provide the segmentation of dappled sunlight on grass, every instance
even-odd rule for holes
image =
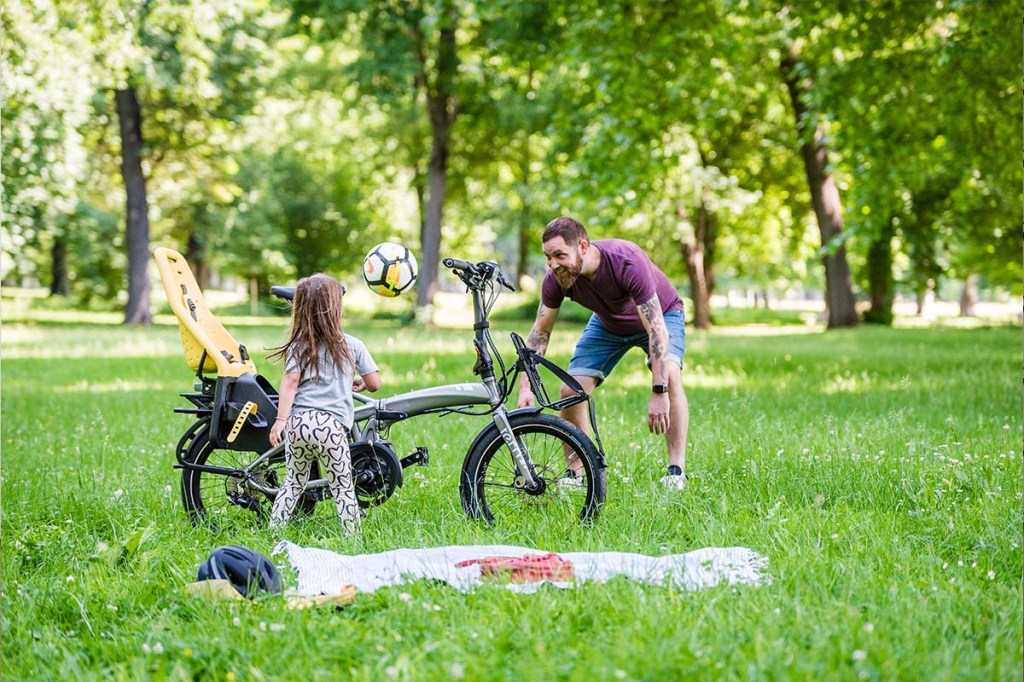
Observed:
[[[76,331],[62,327],[5,325],[3,332],[3,355],[5,359],[23,358],[56,359],[84,358],[97,356],[118,358],[139,357],[161,357],[183,353],[180,338],[176,328],[170,332],[154,328],[137,328],[118,326],[92,328],[89,332]]]
[[[730,389],[742,386],[749,380],[746,374],[729,367],[717,367],[711,370],[701,364],[694,367],[688,367],[683,370],[682,381],[684,389],[698,388],[717,389]],[[650,371],[638,369],[620,374],[618,372],[608,381],[632,389],[649,389],[652,380]]]
[[[91,394],[136,392],[162,390],[167,391],[179,390],[183,387],[177,384],[173,385],[167,382],[126,381],[119,379],[103,382],[83,380],[73,384],[53,387],[53,391],[58,394],[85,393]]]
[[[877,378],[872,377],[865,371],[858,373],[846,373],[834,376],[823,383],[821,389],[824,394],[829,395],[840,393],[856,393],[880,388],[877,382]]]
[[[737,337],[789,336],[796,335],[818,334],[825,331],[825,325],[815,323],[803,325],[788,325],[750,324],[739,326],[716,326],[709,333],[714,336]]]

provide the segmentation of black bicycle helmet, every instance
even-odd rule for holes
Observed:
[[[282,590],[281,578],[272,562],[265,556],[248,548],[240,546],[229,545],[216,548],[198,569],[198,581],[218,579],[228,580],[237,591],[244,596],[250,597],[261,591],[279,594]]]

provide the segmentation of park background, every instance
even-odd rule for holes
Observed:
[[[1022,292],[1021,7],[997,1],[632,2],[152,0],[11,0],[2,12],[2,228],[0,235],[2,404],[3,676],[12,679],[256,679],[561,678],[1022,679],[1021,296]],[[172,448],[188,419],[171,413],[192,383],[151,258],[157,245],[183,252],[219,316],[275,383],[265,350],[282,342],[288,309],[268,297],[269,288],[321,269],[349,283],[349,329],[366,340],[386,371],[386,393],[472,378],[467,298],[439,258],[495,259],[520,289],[499,301],[494,331],[526,333],[537,306],[541,227],[562,213],[580,218],[595,238],[623,236],[644,246],[686,298],[689,327],[684,379],[691,402],[690,490],[669,498],[657,491],[664,446],[637,419],[650,379],[632,355],[598,398],[609,461],[609,502],[598,528],[483,528],[462,519],[455,484],[463,451],[480,424],[446,420],[395,436],[401,448],[429,442],[434,462],[368,518],[362,538],[344,541],[325,506],[293,530],[295,542],[353,552],[458,543],[523,543],[557,551],[609,549],[660,555],[711,546],[747,545],[769,558],[770,585],[683,593],[621,582],[523,598],[493,588],[468,597],[431,584],[363,596],[346,611],[289,612],[275,600],[237,606],[199,602],[180,591],[214,545],[238,542],[268,553],[276,539],[258,523],[224,534],[190,526],[178,499]],[[421,261],[416,293],[388,301],[358,286],[363,253],[384,239],[407,244]],[[564,366],[586,315],[566,305],[549,353]]]

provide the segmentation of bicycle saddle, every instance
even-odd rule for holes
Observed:
[[[294,299],[295,287],[293,286],[271,286],[271,293],[275,296],[290,301]]]
[[[295,286],[271,286],[271,293],[278,297],[286,300],[293,301],[296,288]],[[347,294],[347,287],[342,283],[342,292]]]

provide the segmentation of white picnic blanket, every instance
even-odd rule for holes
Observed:
[[[298,576],[297,593],[310,596],[340,593],[347,584],[353,586],[360,592],[372,592],[382,587],[397,585],[421,579],[441,580],[462,591],[470,591],[481,584],[481,567],[477,564],[461,567],[455,566],[462,561],[498,556],[519,558],[550,553],[533,548],[502,545],[449,546],[419,549],[398,549],[375,554],[345,555],[323,549],[304,547],[282,540],[273,550],[274,555],[283,553]],[[656,557],[620,552],[560,552],[559,557],[573,564],[576,583],[593,582],[601,583],[618,576],[625,576],[644,583],[694,590],[710,587],[721,583],[759,585],[769,581],[763,572],[768,560],[750,549],[742,547],[698,549],[687,553]],[[507,588],[531,593],[542,583],[509,584]],[[558,587],[570,587],[570,582],[551,582]]]

